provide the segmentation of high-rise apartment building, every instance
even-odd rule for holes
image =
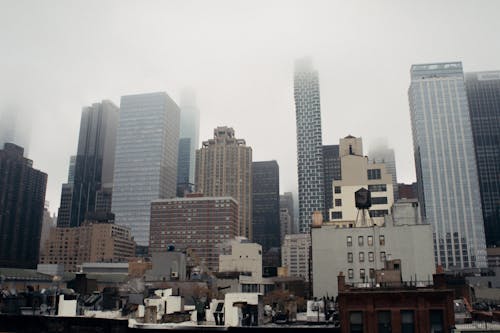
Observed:
[[[128,228],[116,225],[113,223],[103,223],[97,220],[91,221],[86,220],[79,227],[63,228],[58,227],[52,229],[50,234],[43,247],[40,257],[40,264],[59,264],[64,265],[64,270],[68,272],[73,272],[77,271],[77,266],[90,262],[126,262],[135,255],[135,243]]]
[[[239,205],[239,217],[238,236],[244,236],[250,239],[252,238],[252,151],[251,147],[246,146],[245,140],[236,138],[233,128],[223,126],[214,129],[214,138],[202,143],[202,148],[196,151],[196,184],[197,192],[203,193],[206,196],[218,197],[219,196],[230,196],[237,200]]]
[[[0,150],[0,267],[22,267],[31,268],[36,267],[38,260],[42,223],[44,215],[45,194],[47,181],[47,174],[33,168],[33,162],[23,156],[23,148],[11,143],[5,143],[4,148]]]
[[[298,233],[298,225],[297,227],[295,216],[296,216],[295,211],[295,207],[294,203],[293,194],[292,192],[284,192],[280,197],[280,210],[286,208],[287,212],[290,216],[291,222],[291,230],[290,228],[288,234]]]
[[[378,143],[371,146],[368,154],[369,160],[373,163],[381,163],[385,164],[386,169],[392,177],[393,192],[395,201],[398,197],[398,187],[397,178],[396,163],[394,149],[388,147],[387,143],[382,141]]]
[[[500,71],[465,73],[467,95],[469,104],[469,111],[475,148],[478,175],[486,238],[486,242],[488,246],[500,246]]]
[[[313,68],[311,59],[305,58],[297,61],[295,65],[294,86],[294,94],[296,113],[297,143],[298,186],[299,212],[299,232],[308,232],[312,219],[313,212],[318,211],[324,214],[324,178],[322,146],[321,114],[319,80],[317,71]]]
[[[218,271],[219,256],[222,252],[225,243],[237,236],[238,218],[238,203],[231,197],[204,197],[199,194],[188,194],[185,198],[162,199],[153,201],[151,205],[151,211],[150,253],[165,252],[170,244],[179,250],[188,250],[196,260],[195,264],[214,272]]]
[[[200,113],[196,103],[196,97],[194,92],[190,89],[187,89],[182,92],[180,106],[181,110],[180,127],[180,135],[178,157],[177,191],[177,196],[182,197],[185,193],[189,193],[194,185],[195,177],[195,169],[196,149],[198,148],[199,140],[199,125]]]
[[[260,244],[264,252],[268,251],[271,247],[280,247],[280,213],[279,174],[279,167],[277,161],[261,161],[252,163],[252,220],[253,242]]]
[[[74,171],[72,200],[69,227],[79,226],[84,220],[87,213],[96,211],[96,205],[99,191],[101,194],[104,188],[111,188],[113,183],[113,179],[115,152],[116,134],[118,124],[119,112],[118,107],[108,100],[105,100],[100,103],[94,103],[92,106],[83,108],[81,118],[78,146]],[[109,213],[109,205],[104,209],[108,208]]]
[[[117,134],[114,171],[114,180],[112,196],[112,211],[115,215],[116,224],[129,227],[136,242],[141,246],[147,246],[149,242],[150,206],[152,200],[175,197],[177,181],[177,164],[179,133],[179,120],[180,110],[176,103],[164,92],[122,96],[121,100],[119,124]]]
[[[462,66],[460,62],[413,65],[411,69],[411,84],[409,90],[409,98],[419,199],[423,218],[434,226],[434,251],[437,264],[449,269],[480,268],[487,267],[485,238],[481,202],[469,110]]]
[[[288,276],[302,277],[307,281],[309,281],[310,274],[309,274],[311,239],[310,234],[294,234],[292,235],[286,235],[281,248],[282,266],[285,267]]]
[[[324,183],[325,209],[323,213],[324,218],[327,218],[329,215],[329,211],[333,206],[333,189],[332,185],[334,180],[339,180],[341,177],[341,169],[339,151],[339,145],[322,145],[323,160],[324,178]]]

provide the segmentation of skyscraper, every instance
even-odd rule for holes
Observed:
[[[105,188],[111,188],[113,183],[114,162],[115,156],[116,133],[118,124],[119,112],[118,107],[108,100],[105,100],[100,103],[95,103],[89,107],[84,107],[82,111],[81,118],[78,146],[74,170],[72,201],[69,226],[74,227],[78,226],[84,221],[86,213],[96,211],[97,201],[100,195]],[[109,205],[103,209],[109,211]]]
[[[466,85],[473,136],[474,140],[481,198],[485,227],[486,241],[488,246],[500,246],[500,71],[488,72],[466,73]]]
[[[285,208],[287,212],[290,216],[291,222],[291,227],[289,231],[289,234],[293,234],[298,232],[298,227],[296,224],[296,220],[295,207],[294,203],[293,194],[292,192],[284,192],[280,197],[280,210]]]
[[[5,143],[4,149],[0,150],[0,267],[16,267],[35,268],[38,262],[41,232],[44,213],[45,195],[47,180],[47,174],[33,168],[33,162],[23,156],[23,148],[11,143]]]
[[[323,213],[324,218],[327,219],[329,215],[329,209],[333,208],[333,180],[341,180],[341,165],[339,151],[339,145],[322,145],[323,160],[324,180],[324,190],[325,202],[324,207],[325,209]]]
[[[423,218],[434,226],[434,251],[437,264],[449,269],[483,267],[487,266],[485,239],[472,132],[462,66],[460,62],[413,65],[411,69],[411,84],[409,90],[409,98],[419,198]]]
[[[189,192],[194,182],[196,150],[198,148],[199,140],[199,121],[200,115],[199,110],[196,105],[196,97],[194,92],[190,89],[187,89],[182,92],[180,105],[181,111],[180,134],[178,158],[178,166],[177,185],[178,183],[177,195],[181,197],[183,196],[185,192]]]
[[[271,248],[280,246],[280,208],[279,179],[279,167],[277,161],[261,161],[252,163],[252,219],[253,241],[261,245],[264,252]]]
[[[394,195],[394,201],[396,201],[398,197],[398,189],[397,176],[395,156],[394,149],[388,147],[386,140],[378,140],[380,141],[371,145],[368,156],[372,163],[384,163],[386,167],[387,172],[391,174],[392,178],[393,191]]]
[[[114,171],[114,182],[112,196],[112,211],[115,215],[115,223],[129,227],[138,245],[147,246],[149,241],[150,219],[150,205],[152,200],[175,197],[176,191],[178,143],[179,139],[179,124],[180,110],[176,103],[164,92],[122,96],[121,101],[119,123],[117,134]]]
[[[214,128],[214,138],[202,143],[202,148],[196,151],[196,190],[204,195],[213,197],[230,196],[237,200],[239,205],[239,218],[238,235],[252,239],[252,148],[247,146],[245,140],[235,138],[234,129],[226,126]]]
[[[295,65],[294,86],[294,94],[296,113],[297,141],[299,212],[299,232],[308,232],[312,219],[313,212],[318,211],[324,214],[324,185],[322,143],[321,117],[320,102],[319,80],[317,71],[313,67],[310,59],[306,58],[297,61]]]

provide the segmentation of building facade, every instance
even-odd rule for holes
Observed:
[[[398,197],[398,190],[397,175],[395,155],[394,149],[388,147],[385,142],[381,142],[370,147],[368,155],[369,159],[372,163],[384,163],[387,171],[391,175],[392,179],[393,196],[393,200],[396,201]]]
[[[40,256],[40,264],[60,264],[64,265],[64,270],[68,272],[76,272],[83,263],[93,262],[126,262],[135,255],[135,243],[128,228],[111,223],[101,223],[98,221],[85,221],[80,227],[60,228],[53,228]]]
[[[202,143],[202,148],[196,151],[196,191],[211,197],[230,196],[237,200],[239,207],[238,229],[237,235],[246,237],[252,240],[252,151],[251,147],[246,146],[245,140],[236,138],[233,128],[223,126],[214,129],[214,138]]]
[[[293,196],[293,192],[285,192],[284,194],[280,195],[280,210],[284,208],[286,208],[291,220],[291,228],[289,234],[296,233],[298,232],[298,227],[296,219],[295,208]]]
[[[83,108],[81,117],[79,138],[72,185],[73,192],[71,198],[70,222],[68,226],[72,227],[79,226],[84,220],[87,213],[96,211],[96,205],[98,193],[105,187],[112,187],[113,179],[115,152],[116,136],[119,114],[119,108],[110,101],[105,100],[100,103],[94,103],[92,106]],[[62,228],[65,225],[59,224]]]
[[[282,265],[286,270],[287,276],[304,278],[305,281],[309,281],[310,273],[309,275],[311,238],[309,234],[295,234],[291,235],[286,235],[281,248],[282,254]]]
[[[47,174],[33,168],[33,162],[23,156],[24,148],[11,143],[5,143],[4,148],[0,150],[0,266],[7,267],[34,268],[38,262],[41,232],[44,213],[45,196],[47,180]]]
[[[277,161],[252,162],[252,219],[253,241],[261,245],[264,252],[268,251],[271,247],[280,247],[280,215],[279,168]]]
[[[332,282],[332,278],[343,272],[348,282],[367,283],[373,280],[375,271],[384,268],[386,260],[397,259],[401,260],[401,272],[403,281],[417,280],[422,281],[428,280],[435,271],[435,264],[433,252],[433,238],[431,225],[421,223],[419,207],[417,201],[408,201],[394,204],[390,215],[384,216],[384,223],[370,226],[355,227],[347,225],[341,222],[325,222],[312,229],[313,292],[315,297],[320,297],[337,294],[336,284]]]
[[[333,181],[341,179],[341,168],[339,150],[339,145],[322,145],[323,159],[324,179],[324,183],[325,209],[323,214],[324,218],[328,218],[330,209],[333,208]]]
[[[472,128],[479,181],[479,185],[481,196],[481,201],[487,246],[500,246],[500,71],[488,72],[466,73],[465,78],[466,87],[469,106],[469,111]]]
[[[67,183],[62,184],[61,191],[61,197],[56,220],[57,226],[63,227],[67,227],[70,225],[71,211],[74,177],[75,173],[76,155],[70,157],[68,170],[68,174]]]
[[[219,256],[222,250],[223,245],[238,234],[238,202],[231,197],[204,197],[198,194],[191,194],[184,198],[178,198],[154,200],[151,204],[151,214],[150,253],[167,251],[169,245],[173,245],[178,250],[188,250],[200,262],[194,263],[213,272],[218,271]]]
[[[196,104],[196,96],[193,90],[189,89],[185,89],[181,95],[180,110],[181,108],[180,129],[180,134],[178,158],[178,173],[177,178],[178,187],[177,194],[180,198],[186,193],[190,193],[194,186],[195,178],[195,168],[196,150],[199,146],[199,132],[200,112]]]
[[[333,181],[333,207],[329,213],[330,221],[340,221],[349,222],[355,225],[383,224],[384,216],[388,214],[393,203],[392,177],[387,171],[384,163],[370,163],[367,157],[363,156],[362,139],[350,135],[340,140],[341,179]],[[368,216],[366,216],[366,212],[358,210],[355,204],[355,192],[362,188],[368,189],[371,193],[371,206],[368,210]]]
[[[177,185],[177,166],[180,110],[176,103],[164,92],[146,94],[122,96],[121,100],[119,125],[117,135],[114,174],[114,182],[112,196],[112,211],[115,215],[116,223],[130,228],[133,236],[138,245],[145,246],[149,245],[150,217],[150,209],[151,201],[158,199],[175,197]]]
[[[418,199],[417,183],[415,182],[414,182],[410,184],[398,183],[398,195],[396,199],[396,200],[403,199]]]
[[[280,244],[283,244],[284,239],[286,234],[287,235],[293,234],[293,223],[291,215],[289,212],[288,208],[284,207],[286,208],[280,208]]]
[[[485,237],[480,194],[469,110],[462,66],[460,62],[413,65],[411,69],[411,84],[409,90],[410,115],[411,117],[418,191],[423,218],[433,225],[435,234],[435,254],[437,263],[447,269],[482,268],[487,266]]]
[[[313,68],[311,60],[306,58],[297,61],[295,65],[294,84],[294,94],[296,113],[297,147],[298,185],[299,217],[299,232],[308,232],[310,227],[312,214],[316,211],[324,212],[324,178],[322,146],[321,114],[319,80],[317,71]]]

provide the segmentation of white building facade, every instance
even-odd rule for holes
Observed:
[[[281,249],[282,253],[282,267],[286,267],[287,276],[300,277],[304,278],[306,282],[309,281],[309,264],[311,240],[310,234],[293,234],[289,235],[285,235]]]

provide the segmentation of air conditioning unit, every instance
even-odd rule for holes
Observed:
[[[171,278],[173,278],[177,279],[179,277],[178,272],[171,272]]]

